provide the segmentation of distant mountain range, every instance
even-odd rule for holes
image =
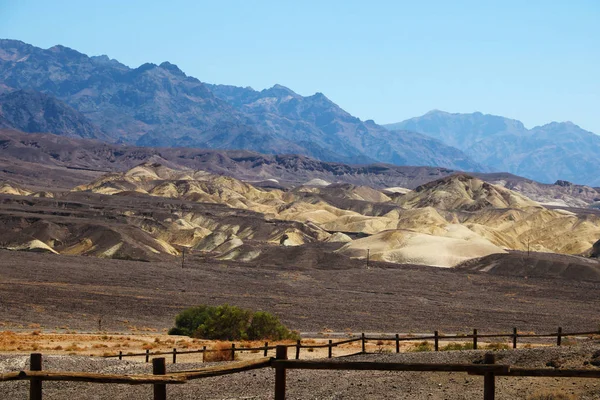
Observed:
[[[490,167],[496,171],[504,171],[547,183],[564,180],[596,186],[600,186],[600,136],[585,130],[570,122],[553,123],[528,129],[519,121],[498,116],[479,113],[465,114],[455,114],[434,110],[422,116],[386,126],[390,130],[405,129],[425,134],[463,151],[474,160]]]
[[[14,40],[0,40],[0,91],[9,92],[24,90],[40,92],[64,102],[98,127],[110,141],[156,147],[195,147],[217,149],[244,149],[273,154],[291,153],[314,157],[320,160],[359,163],[384,162],[402,165],[438,166],[473,171],[487,170],[457,149],[446,145],[440,141],[414,132],[391,132],[371,121],[362,121],[350,115],[320,93],[307,97],[303,97],[280,85],[260,92],[249,89],[226,86],[207,85],[185,74],[176,66],[167,62],[157,65],[148,63],[133,69],[105,56],[91,57],[62,46],[42,49]],[[24,130],[27,121],[12,126]]]
[[[157,65],[148,63],[133,69],[105,56],[88,56],[63,46],[42,49],[16,40],[0,40],[0,128],[11,128],[26,132],[49,132],[65,136],[98,139],[103,141],[149,147],[185,147],[224,150],[234,149],[255,151],[265,154],[296,154],[324,161],[354,164],[388,163],[397,165],[432,166],[472,172],[508,172],[547,183],[564,180],[600,187],[600,137],[571,123],[554,123],[527,130],[520,121],[480,113],[460,114],[432,111],[420,117],[383,127],[370,120],[362,121],[346,112],[321,93],[305,97],[281,85],[260,91],[234,86],[206,84],[182,72],[177,66],[167,62]]]

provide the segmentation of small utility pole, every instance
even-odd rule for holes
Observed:
[[[369,267],[369,263],[370,253],[370,249],[367,249],[367,255],[366,264],[368,270]]]
[[[182,249],[182,263],[181,265],[182,269],[184,268],[185,256],[185,252],[186,248],[184,246]]]

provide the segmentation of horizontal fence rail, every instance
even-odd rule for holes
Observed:
[[[412,334],[389,336],[368,336],[364,334],[340,341],[318,344],[303,344],[299,339],[295,344],[271,345],[266,341],[264,346],[256,347],[237,347],[232,343],[230,349],[207,349],[206,345],[202,349],[190,350],[179,350],[175,348],[171,351],[164,351],[152,352],[148,350],[142,353],[125,353],[121,351],[117,354],[107,355],[102,357],[122,359],[126,357],[145,357],[145,362],[150,362],[151,357],[166,355],[172,355],[172,362],[176,363],[177,355],[194,354],[203,354],[214,352],[231,352],[231,361],[235,360],[235,353],[246,351],[262,351],[265,358],[269,350],[275,350],[277,346],[292,347],[296,349],[296,359],[300,358],[300,349],[311,349],[328,348],[328,357],[332,359],[332,349],[338,346],[355,342],[361,342],[362,353],[366,353],[366,342],[371,341],[396,342],[396,353],[400,352],[400,342],[434,340],[434,351],[439,351],[439,341],[471,339],[474,350],[478,349],[478,339],[503,338],[512,338],[512,348],[517,348],[518,338],[556,338],[556,345],[561,346],[563,338],[578,336],[600,335],[600,331],[570,332],[563,332],[560,326],[556,332],[546,334],[520,333],[514,327],[512,333],[491,333],[480,334],[476,328],[472,333],[464,334],[444,334],[436,331],[431,335],[416,335]]]
[[[30,356],[30,371],[20,371],[0,374],[0,382],[23,380],[30,380],[30,400],[42,400],[42,381],[63,381],[105,384],[126,384],[130,385],[153,384],[155,400],[167,400],[167,384],[184,384],[190,380],[237,373],[269,367],[275,369],[275,400],[284,400],[286,396],[286,373],[287,369],[367,371],[456,372],[483,376],[484,400],[495,400],[495,377],[542,377],[565,378],[600,378],[600,369],[569,369],[559,370],[551,368],[536,369],[515,367],[495,363],[495,356],[492,352],[485,355],[483,364],[443,364],[376,362],[364,361],[331,361],[287,360],[288,345],[276,346],[276,357],[249,361],[231,363],[221,366],[215,366],[194,370],[173,372],[167,374],[165,358],[157,358],[153,360],[153,375],[125,375],[73,372],[42,371],[42,354],[36,353]]]
[[[484,364],[435,364],[413,363],[354,362],[291,360],[287,360],[287,347],[281,346],[276,349],[276,357],[270,364],[276,370],[275,378],[275,400],[286,400],[286,369],[365,371],[400,371],[423,372],[465,372],[472,375],[481,375],[484,379],[484,400],[495,400],[495,376],[516,377],[543,377],[566,378],[600,378],[600,370],[582,369],[557,370],[548,368],[542,369],[519,368],[506,365],[495,364],[495,355],[491,353],[485,354]]]

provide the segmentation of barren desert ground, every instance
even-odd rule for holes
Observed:
[[[445,332],[466,332],[472,329],[507,332],[515,326],[524,331],[552,332],[560,325],[565,330],[594,330],[599,326],[600,284],[576,280],[511,277],[431,267],[374,263],[367,270],[364,261],[333,257],[315,266],[310,262],[310,252],[304,247],[302,261],[281,266],[277,263],[249,264],[205,259],[200,255],[188,257],[184,269],[178,258],[163,262],[143,262],[101,259],[95,257],[50,255],[25,252],[0,251],[0,319],[7,329],[27,328],[32,323],[44,330],[97,330],[100,317],[103,330],[130,332],[152,329],[161,332],[173,325],[175,315],[184,308],[199,304],[230,304],[273,312],[292,329],[302,332],[317,332],[326,329],[342,332],[430,332],[436,329]]]

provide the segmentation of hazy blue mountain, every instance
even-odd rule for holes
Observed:
[[[403,128],[416,131],[438,139],[465,152],[470,158],[497,171],[504,171],[533,179],[540,182],[552,183],[558,180],[564,180],[596,186],[600,185],[600,136],[585,130],[570,122],[553,123],[528,129],[519,121],[506,118],[478,113],[468,114],[453,114],[435,110],[420,117],[385,126],[389,129]]]
[[[409,130],[425,134],[442,141],[447,144],[463,150],[467,149],[474,143],[480,140],[503,134],[520,134],[528,131],[520,121],[493,115],[487,115],[477,112],[470,114],[449,113],[438,110],[433,110],[420,117],[412,118],[402,122],[385,125],[386,128],[392,130],[400,129]]]
[[[57,98],[82,114],[106,133],[110,140],[146,146],[178,146],[220,149],[245,149],[274,154],[291,153],[315,157],[321,160],[358,163],[380,161],[414,165],[431,165],[471,171],[484,169],[460,151],[419,134],[400,132],[392,133],[370,121],[363,122],[347,113],[321,94],[303,97],[280,85],[259,92],[246,88],[207,85],[181,71],[177,66],[167,62],[157,65],[148,63],[136,68],[130,68],[105,56],[91,57],[63,46],[42,49],[14,40],[0,40],[0,93],[26,89],[40,92]]]

